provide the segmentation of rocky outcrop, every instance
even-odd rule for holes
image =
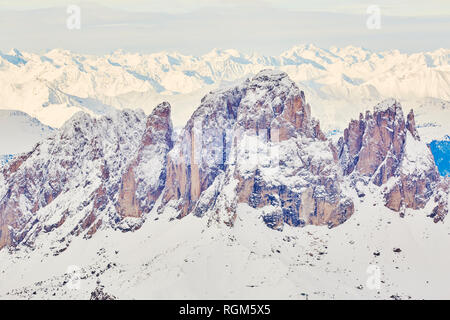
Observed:
[[[264,208],[264,220],[270,227],[281,228],[284,223],[295,226],[310,224],[335,226],[346,220],[353,212],[353,202],[340,191],[341,177],[339,173],[337,159],[333,154],[332,148],[326,140],[317,121],[311,118],[310,106],[306,102],[303,92],[282,72],[266,70],[259,73],[239,86],[207,95],[189,121],[173,149],[168,156],[167,183],[163,194],[161,211],[168,205],[178,210],[180,218],[191,213],[202,217],[207,211],[213,216],[213,220],[220,220],[231,226],[236,216],[236,208],[239,203],[246,203],[255,208]]]
[[[33,245],[37,236],[42,230],[52,236],[60,243],[63,250],[73,236],[91,237],[100,228],[109,227],[127,230],[138,228],[141,224],[164,188],[166,155],[172,146],[172,127],[170,117],[170,107],[166,102],[156,107],[150,116],[146,117],[142,111],[124,110],[110,116],[95,118],[83,113],[77,114],[52,136],[39,144],[28,154],[19,157],[4,167],[0,177],[0,249],[6,246],[14,247],[19,244]]]
[[[164,187],[166,179],[166,158],[167,154],[172,147],[172,124],[170,118],[170,105],[166,102],[157,106],[147,120],[146,129],[142,138],[141,144],[136,157],[127,168],[121,179],[119,193],[116,208],[121,217],[133,217],[140,218],[144,214],[150,212],[154,204],[159,197]]]
[[[91,292],[90,300],[117,300],[117,298],[113,295],[106,293],[103,285],[98,284],[94,291]]]
[[[387,182],[389,178],[395,175],[399,167],[402,154],[406,138],[406,126],[400,104],[394,100],[386,100],[375,107],[374,113],[367,111],[365,115],[360,114],[359,120],[353,120],[344,132],[344,137],[338,142],[339,150],[339,157],[344,170],[344,174],[348,175],[355,171],[360,175],[371,178],[374,183],[379,186]]]
[[[436,223],[444,220],[448,214],[450,203],[450,178],[446,177],[447,178],[443,178],[437,186],[435,192],[434,201],[436,205],[433,210],[430,216]]]
[[[414,113],[410,111],[405,121],[400,103],[390,98],[375,106],[373,113],[367,112],[365,116],[361,114],[358,120],[353,120],[345,130],[344,135],[338,142],[339,158],[344,174],[356,179],[363,178],[379,186],[383,186],[386,206],[395,211],[403,212],[405,208],[418,209],[424,208],[427,203],[434,193],[437,185],[441,179],[434,162],[431,152],[425,143],[421,142],[415,126]]]

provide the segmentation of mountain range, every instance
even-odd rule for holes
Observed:
[[[6,54],[0,53],[0,109],[22,110],[50,127],[59,127],[74,114],[80,110],[95,115],[108,114],[112,109],[141,108],[148,114],[159,102],[168,101],[173,105],[174,127],[183,127],[205,94],[218,88],[228,87],[264,69],[276,69],[286,72],[305,92],[314,106],[314,116],[319,117],[326,133],[344,129],[355,113],[362,112],[383,99],[394,97],[407,107],[415,109],[419,128],[425,140],[440,139],[449,132],[448,122],[439,120],[448,116],[450,93],[450,51],[446,49],[410,54],[401,53],[397,50],[382,52],[375,52],[362,48],[350,46],[342,48],[333,47],[325,49],[310,44],[293,47],[277,56],[265,56],[257,53],[247,54],[232,49],[226,50],[215,49],[201,56],[184,55],[174,52],[163,52],[151,54],[127,53],[119,50],[107,55],[98,56],[81,54],[59,49],[51,50],[43,54],[22,52],[16,49]],[[429,118],[430,112],[434,118]]]
[[[61,298],[66,297],[90,298],[100,292],[116,298],[154,297],[159,298],[232,297],[340,298],[344,297],[399,298],[445,297],[448,284],[446,275],[450,262],[447,257],[449,226],[448,221],[449,179],[440,175],[432,153],[416,124],[414,110],[405,111],[398,99],[385,99],[367,111],[355,115],[334,138],[327,137],[298,83],[281,70],[261,70],[254,76],[214,90],[205,96],[181,130],[174,130],[172,108],[169,102],[159,103],[148,116],[141,110],[111,108],[102,116],[78,112],[46,138],[42,139],[28,152],[20,154],[3,167],[0,176],[0,268],[2,280],[0,296]],[[375,289],[363,279],[371,266],[379,269],[383,280]],[[74,289],[72,275],[66,268],[75,265],[79,283]],[[321,68],[314,63],[307,62],[306,68]],[[417,282],[415,286],[410,283],[412,276]]]

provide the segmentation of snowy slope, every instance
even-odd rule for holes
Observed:
[[[383,207],[382,199],[374,197],[378,190],[365,190],[368,196],[356,204],[356,213],[344,224],[331,230],[326,227],[308,226],[304,228],[286,228],[281,232],[266,228],[258,215],[258,211],[245,205],[239,207],[239,218],[233,229],[222,225],[207,226],[204,219],[191,216],[181,220],[172,220],[170,216],[163,216],[147,221],[140,231],[126,234],[108,231],[98,232],[92,240],[75,239],[70,250],[57,256],[48,255],[48,251],[24,251],[11,255],[6,250],[0,251],[0,298],[61,299],[73,298],[88,299],[92,291],[100,285],[109,293],[120,299],[142,298],[163,299],[322,299],[326,298],[363,299],[436,299],[449,298],[450,278],[446,276],[450,267],[450,258],[446,253],[450,248],[449,236],[450,230],[449,221],[436,225],[426,216],[426,210],[409,212],[402,218]],[[379,271],[380,276],[379,289],[372,285],[371,277]],[[398,247],[402,252],[393,252]]]
[[[47,137],[51,134],[53,130],[51,127],[44,125],[38,120],[21,111],[11,110],[0,110],[0,155],[12,155],[31,151],[35,144]],[[5,157],[2,161],[6,159],[10,157]]]

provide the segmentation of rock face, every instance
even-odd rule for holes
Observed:
[[[344,137],[339,140],[339,157],[344,170],[344,174],[348,175],[355,171],[360,175],[371,178],[376,185],[380,185],[386,183],[389,178],[395,175],[396,171],[399,167],[402,154],[406,138],[406,126],[400,104],[394,100],[386,100],[375,107],[373,114],[368,111],[364,117],[361,113],[359,119],[351,121],[348,128],[344,132]]]
[[[167,103],[162,103],[155,108],[152,114],[147,120],[146,128],[139,148],[135,159],[130,163],[122,177],[116,208],[121,217],[134,217],[139,218],[145,213],[149,213],[153,207],[154,204],[159,197],[164,187],[166,179],[166,157],[168,152],[172,147],[172,124],[170,120],[170,105]]]
[[[38,144],[30,153],[18,157],[4,167],[0,177],[0,248],[21,244],[33,245],[36,236],[41,232],[49,233],[53,231],[64,249],[71,236],[83,235],[88,238],[104,225],[127,230],[139,227],[143,220],[143,215],[150,211],[163,188],[165,179],[165,157],[172,145],[172,126],[170,120],[170,106],[166,103],[158,106],[147,119],[143,112],[127,110],[118,112],[114,117],[93,118],[83,113],[76,114],[54,135]]]
[[[390,99],[376,105],[373,113],[367,112],[365,116],[361,114],[359,120],[353,120],[338,143],[339,157],[344,174],[356,179],[363,178],[379,186],[384,186],[386,206],[395,211],[404,211],[405,208],[420,209],[424,207],[435,191],[440,178],[431,153],[425,143],[421,142],[415,126],[414,115],[411,109],[405,122],[401,106],[397,101]]]
[[[295,226],[310,224],[335,226],[346,220],[353,212],[353,202],[339,190],[342,178],[339,174],[337,158],[331,145],[326,141],[317,121],[311,118],[310,106],[306,103],[304,95],[285,73],[266,70],[259,73],[239,86],[211,94],[204,98],[201,105],[190,119],[175,146],[168,156],[167,182],[163,195],[161,210],[168,204],[179,212],[179,218],[191,213],[201,216],[208,212],[213,214],[212,218],[232,225],[236,216],[236,206],[240,203],[246,203],[255,208],[263,208],[264,220],[271,228],[282,228],[284,223]]]

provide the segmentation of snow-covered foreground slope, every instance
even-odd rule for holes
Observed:
[[[425,216],[427,210],[408,211],[403,219],[383,206],[383,201],[372,196],[377,190],[366,190],[367,197],[355,204],[356,212],[347,222],[335,228],[308,226],[304,228],[287,227],[281,232],[266,228],[256,210],[242,204],[238,209],[239,217],[233,229],[222,225],[207,226],[206,221],[193,216],[171,221],[171,217],[153,215],[140,230],[133,233],[121,233],[110,231],[99,232],[90,240],[76,239],[69,250],[57,256],[50,255],[48,250],[30,251],[25,250],[11,254],[4,250],[0,252],[0,298],[45,298],[56,299],[73,298],[88,299],[96,288],[101,287],[104,292],[122,299],[146,298],[159,299],[244,299],[322,299],[327,298],[368,299],[436,299],[449,298],[450,279],[447,275],[450,267],[450,258],[447,253],[450,249],[450,222],[435,224]],[[380,283],[376,281],[377,271],[380,275]]]
[[[363,48],[351,47],[322,49],[309,44],[291,48],[277,56],[265,56],[257,53],[247,54],[232,50],[214,50],[201,56],[185,55],[173,52],[163,52],[151,54],[128,53],[120,51],[101,56],[85,55],[57,49],[41,54],[30,53],[13,50],[7,54],[0,54],[0,108],[22,110],[46,124],[59,127],[76,112],[81,110],[92,114],[101,115],[110,112],[111,108],[142,108],[148,115],[159,102],[168,101],[173,105],[174,127],[183,126],[205,94],[212,89],[223,87],[257,73],[263,69],[272,68],[284,71],[304,90],[314,108],[312,115],[321,119],[322,128],[327,132],[336,129],[342,130],[353,115],[365,110],[385,98],[395,97],[408,109],[422,107],[423,113],[416,112],[418,125],[433,125],[434,130],[428,130],[432,140],[449,133],[448,120],[450,110],[440,113],[437,103],[448,103],[450,96],[450,50],[446,49],[410,54],[405,54],[398,51],[374,52]]]
[[[23,112],[14,110],[0,110],[0,155],[12,155],[30,151],[37,142],[47,137],[52,133],[53,129],[43,124],[36,119]]]

